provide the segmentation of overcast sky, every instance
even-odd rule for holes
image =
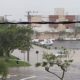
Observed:
[[[54,14],[54,8],[64,8],[66,12],[69,12],[69,14],[80,14],[80,0],[0,0],[0,15],[3,15],[1,16],[6,15],[10,15],[12,16],[7,16],[10,20],[10,18],[14,20],[19,20],[20,18],[24,20],[25,18],[26,17],[24,15],[28,14],[25,12],[30,11],[36,11],[39,13],[30,13],[33,14],[44,14],[42,15],[46,14],[46,15],[50,14]]]

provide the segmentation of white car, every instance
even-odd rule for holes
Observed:
[[[39,42],[39,39],[33,39],[32,42]]]
[[[49,40],[45,39],[39,43],[42,45],[53,45],[53,41],[48,39]]]

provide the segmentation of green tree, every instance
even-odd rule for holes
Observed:
[[[43,62],[41,63],[37,63],[36,65],[37,67],[40,66],[44,67],[46,71],[54,75],[60,79],[61,80],[65,79],[64,78],[65,73],[66,73],[68,68],[72,62],[74,60],[69,59],[69,51],[64,48],[62,48],[60,52],[62,54],[58,56],[56,56],[52,54],[44,53],[43,56]],[[54,72],[51,71],[50,68],[55,66],[55,65],[61,69],[62,71],[62,75],[60,76]],[[63,56],[63,54],[64,54],[64,55]]]
[[[27,60],[29,63],[30,58],[29,60],[29,53],[30,55],[29,51],[30,53],[30,48],[32,48],[32,36],[33,32],[32,28],[28,26],[27,29],[25,37],[26,36],[25,38],[24,36],[24,42],[23,40],[22,44],[19,49],[23,51],[27,51]],[[23,35],[23,34],[22,33],[22,35]]]
[[[32,46],[31,40],[33,39],[31,39],[33,32],[33,31],[31,27],[22,26],[22,28],[20,25],[20,27],[16,25],[8,25],[4,26],[6,25],[1,25],[0,28],[0,53],[1,51],[0,55],[1,54],[6,57],[8,58],[10,55],[10,53],[16,49],[22,50],[23,51],[27,51],[28,53],[28,58],[29,56],[29,51]],[[28,60],[29,62],[29,57]]]

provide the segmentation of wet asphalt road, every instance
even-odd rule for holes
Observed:
[[[37,62],[37,57],[35,52],[36,52],[37,49],[39,52],[39,56],[38,61],[41,61],[42,59],[42,55],[43,51],[46,51],[45,49],[39,47],[33,46],[35,47],[33,51],[33,49],[31,49],[30,54],[30,62],[33,66],[31,67],[20,67],[12,68],[8,71],[11,72],[8,74],[12,75],[6,79],[9,80],[59,80],[57,77],[45,71],[44,68],[37,68],[33,67],[36,62]],[[66,72],[64,80],[80,80],[80,63],[79,62],[77,63],[73,63],[73,64],[69,69],[67,73]],[[18,57],[22,60],[24,60],[24,54],[21,53],[20,55],[20,51],[16,51],[18,50],[14,51],[14,53],[13,54]],[[61,71],[54,67],[51,71],[53,71],[57,73],[59,75],[61,75]],[[26,57],[27,57],[25,52],[25,57],[26,55],[25,60],[26,62]],[[47,50],[47,52],[48,51],[50,50]]]
[[[44,68],[39,67],[39,68],[35,68],[35,67],[17,67],[17,68],[12,68],[10,69],[10,74],[12,74],[13,76],[11,76],[10,78],[7,78],[7,80],[60,80],[55,76],[45,71]],[[68,72],[66,72],[64,80],[80,80],[80,65],[75,65],[74,64],[69,68]],[[58,68],[56,68],[56,66],[50,70],[56,73],[56,74],[61,75],[61,71]],[[16,75],[14,76],[14,75]],[[0,80],[1,80],[1,79]]]

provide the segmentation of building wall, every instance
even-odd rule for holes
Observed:
[[[49,20],[50,22],[54,22],[58,19],[58,15],[49,15]],[[58,24],[49,24],[49,27],[53,28],[57,28],[58,26]]]
[[[55,21],[54,22],[58,21],[56,22],[61,21],[74,21],[75,19],[75,15],[49,15],[49,21],[51,22]],[[49,24],[49,27],[54,28],[58,31],[62,31],[66,29],[74,29],[75,25],[76,24]]]
[[[42,20],[42,16],[38,15],[34,15],[34,17],[32,14],[31,18],[31,22],[41,22]],[[40,24],[31,24],[32,27],[40,27],[42,25]]]
[[[67,15],[65,16],[68,21],[74,21],[75,19],[75,15]],[[66,26],[66,28],[74,29],[75,28],[75,24],[65,24]]]
[[[59,34],[58,33],[48,32],[40,32],[42,33],[38,33],[40,34],[36,36],[36,38],[41,39],[55,39],[53,38],[58,39],[59,38]]]
[[[35,38],[37,38],[41,40],[46,39],[54,39],[65,38],[69,37],[67,38],[73,38],[74,37],[74,33],[63,33],[63,34],[59,32],[54,33],[56,32],[42,32],[40,33],[38,34],[40,35],[36,35]],[[79,35],[78,33],[76,37],[79,38],[80,36],[80,32]]]
[[[75,17],[75,21],[80,21],[80,15],[76,15]],[[75,26],[76,27],[80,27],[80,23],[76,23]]]

